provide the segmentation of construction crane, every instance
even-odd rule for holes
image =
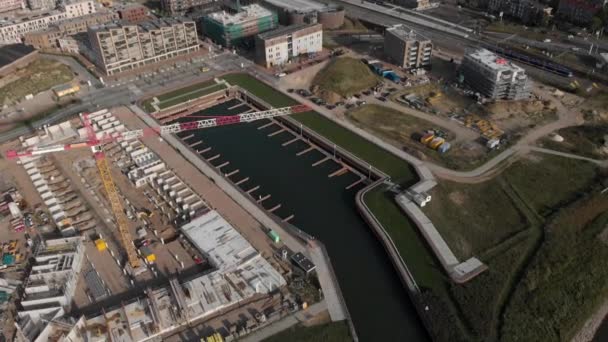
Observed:
[[[229,116],[221,116],[200,120],[128,131],[116,132],[98,137],[89,119],[89,113],[80,114],[87,134],[86,140],[77,143],[43,146],[37,146],[21,152],[14,150],[8,151],[6,156],[10,159],[63,151],[79,148],[90,147],[93,152],[96,163],[116,221],[123,245],[126,250],[129,264],[135,272],[141,264],[128,227],[128,221],[109,167],[102,146],[107,143],[130,140],[155,135],[173,134],[185,131],[254,121],[308,111],[309,107],[302,104],[290,107],[278,108],[265,111],[246,113]]]

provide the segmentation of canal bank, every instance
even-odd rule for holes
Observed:
[[[356,205],[359,212],[383,246],[408,293],[428,331],[430,326],[427,321],[425,312],[428,308],[420,301],[420,289],[412,273],[403,259],[390,235],[366,204],[364,199],[366,194],[380,187],[387,186],[397,189],[401,188],[392,183],[389,176],[356,156],[305,126],[301,122],[289,117],[279,117],[275,119],[282,123],[291,130],[293,134],[296,134],[317,146],[333,153],[334,158],[358,171],[362,175],[367,175],[366,186],[356,193]],[[412,165],[419,179],[411,188],[427,183],[435,184],[435,179],[430,170],[422,163],[417,161]],[[267,109],[272,107],[269,103],[241,88],[239,94],[244,101],[251,103],[257,107]],[[410,217],[411,220],[416,220],[416,217]]]
[[[278,203],[283,206],[272,214],[282,219],[291,218],[294,225],[323,242],[327,248],[358,334],[362,341],[385,340],[399,340],[426,341],[428,337],[410,300],[378,239],[361,218],[354,201],[356,194],[365,184],[346,189],[360,177],[352,172],[331,177],[342,167],[338,161],[316,164],[326,156],[317,150],[301,154],[310,148],[308,144],[287,144],[294,136],[275,125],[264,128],[267,122],[252,124],[218,127],[211,130],[205,130],[188,139],[188,145],[203,141],[196,149],[206,152],[201,155],[217,167],[227,163],[241,171],[231,180],[255,199],[270,194],[276,202],[264,204],[267,210]],[[209,116],[230,114],[227,107],[218,107],[196,114]],[[221,172],[232,173],[232,168]]]

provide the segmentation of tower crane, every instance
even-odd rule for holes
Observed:
[[[93,152],[97,167],[115,218],[123,246],[126,251],[129,264],[135,272],[141,265],[128,226],[128,221],[109,167],[102,146],[107,143],[136,139],[145,137],[179,133],[184,131],[195,130],[244,122],[250,122],[307,111],[311,109],[305,105],[293,106],[228,116],[218,116],[201,120],[173,124],[119,132],[98,136],[90,122],[88,113],[82,113],[81,116],[87,136],[85,140],[74,143],[42,146],[35,146],[24,151],[9,150],[6,154],[7,159],[12,159],[89,147]]]

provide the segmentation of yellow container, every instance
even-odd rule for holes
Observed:
[[[146,260],[151,263],[154,262],[155,262],[156,258],[155,254],[150,254],[146,256]]]
[[[107,249],[107,245],[103,239],[99,239],[95,241],[96,249],[97,247],[98,251],[105,251]]]

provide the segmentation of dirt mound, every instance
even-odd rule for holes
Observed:
[[[326,90],[318,90],[314,93],[320,98],[323,99],[326,103],[333,104],[334,104],[341,101],[342,97],[338,94],[334,92]]]

